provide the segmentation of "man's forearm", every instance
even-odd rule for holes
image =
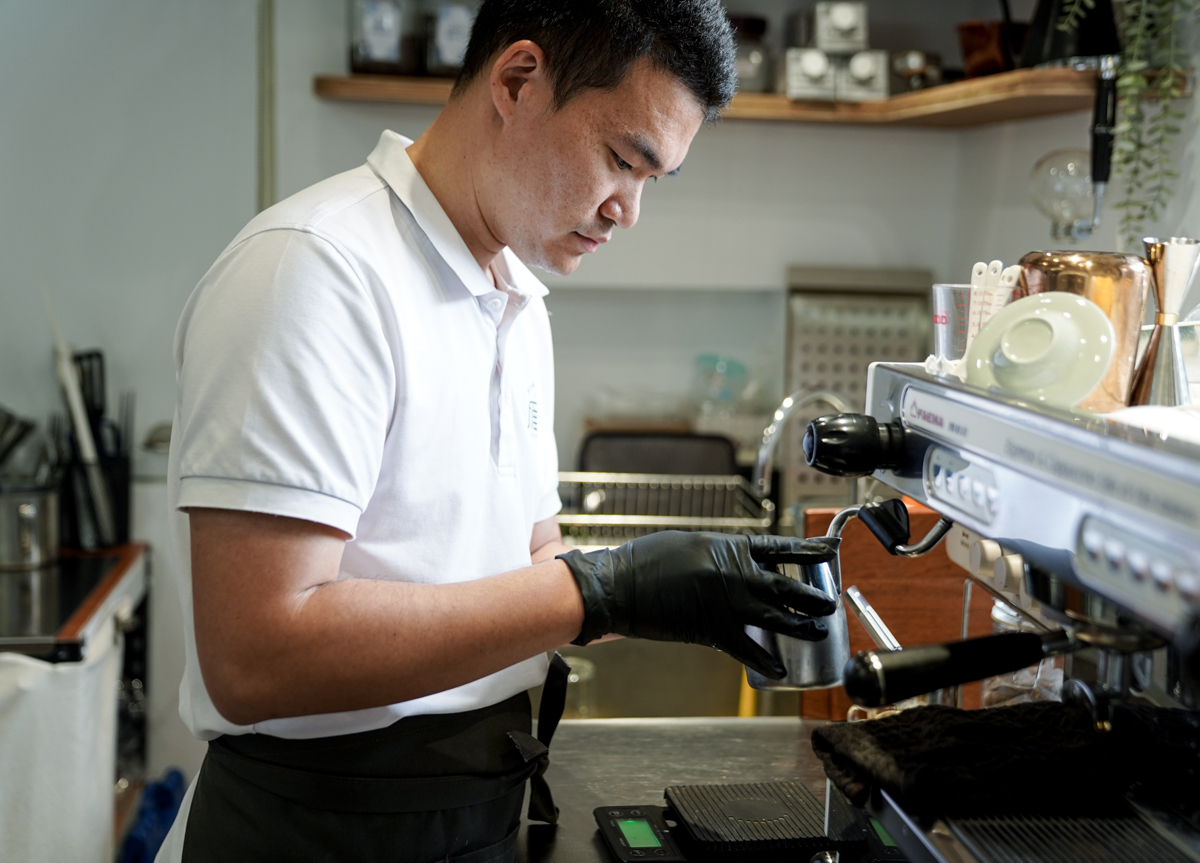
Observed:
[[[533,552],[531,556],[534,564],[552,560],[558,555],[570,551],[572,547],[565,544],[560,540],[556,540],[545,544]]]
[[[434,585],[363,579],[329,580],[282,588],[278,585],[315,558],[327,569],[334,546],[283,540],[271,543],[270,530],[282,531],[295,520],[252,517],[257,542],[236,553],[238,533],[228,522],[240,515],[213,513],[197,532],[197,514],[193,514],[193,585],[197,645],[204,681],[218,710],[233,723],[249,724],[273,718],[353,710],[401,702],[465,684],[573,640],[582,629],[583,605],[575,582],[564,562],[550,559],[522,569],[474,581]],[[216,544],[206,531],[219,533],[224,544]]]

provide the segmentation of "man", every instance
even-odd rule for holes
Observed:
[[[777,677],[784,669],[744,634],[746,624],[819,640],[832,599],[769,571],[773,563],[828,560],[829,547],[800,540],[666,533],[586,556],[563,545],[558,529],[552,359],[543,288],[523,264],[567,274],[620,228],[633,227],[645,182],[676,173],[698,128],[727,104],[734,90],[733,43],[718,0],[487,0],[480,11],[460,79],[444,112],[416,143],[386,132],[365,165],[302,192],[254,218],[206,274],[185,308],[175,344],[180,394],[172,446],[170,483],[186,625],[187,661],[180,714],[210,750],[159,859],[184,861],[288,859],[490,862],[512,856],[525,779],[544,771],[553,715],[531,736],[528,691],[546,676],[546,650],[615,634],[708,644]],[[555,819],[545,785],[535,783],[533,815]]]

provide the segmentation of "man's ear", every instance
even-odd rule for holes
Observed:
[[[522,100],[526,104],[536,95],[533,91],[549,86],[546,70],[544,53],[537,44],[529,40],[522,40],[512,44],[498,56],[492,67],[489,83],[493,104],[503,120],[511,120]]]

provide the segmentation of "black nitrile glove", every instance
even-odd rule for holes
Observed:
[[[803,615],[826,616],[836,609],[836,598],[768,569],[782,563],[817,564],[834,558],[834,549],[819,540],[780,537],[666,531],[638,538],[618,547],[585,553],[576,550],[557,556],[569,566],[583,596],[585,620],[581,633],[572,643],[582,645],[609,633],[654,640],[704,644],[721,650],[763,675],[777,680],[786,674],[784,667],[744,632],[747,625],[811,641],[820,641],[828,634],[824,624]]]

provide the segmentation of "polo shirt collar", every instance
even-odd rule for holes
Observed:
[[[389,186],[409,210],[436,250],[454,271],[471,294],[477,297],[496,292],[494,288],[446,213],[416,169],[406,151],[413,141],[389,130],[383,132],[377,146],[367,159],[368,164]],[[523,293],[545,297],[547,290],[538,279],[532,277],[511,251],[506,248],[501,252],[505,256],[512,287]]]

